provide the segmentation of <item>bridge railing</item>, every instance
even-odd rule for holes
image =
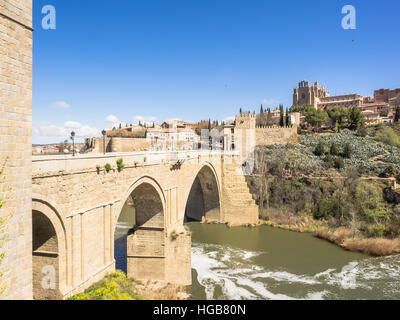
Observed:
[[[229,151],[192,150],[190,151],[151,151],[141,152],[119,153],[94,154],[62,155],[40,156],[32,156],[32,171],[33,175],[38,175],[51,172],[67,171],[73,171],[89,169],[95,170],[98,167],[103,169],[108,162],[114,169],[116,166],[116,161],[122,158],[126,166],[143,166],[166,164],[173,164],[178,162],[182,163],[196,159],[209,159],[213,161],[220,161],[221,156],[230,159],[239,155],[238,152]]]

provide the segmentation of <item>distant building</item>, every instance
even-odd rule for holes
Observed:
[[[355,93],[335,96],[331,96],[324,85],[320,85],[316,81],[311,87],[308,81],[304,80],[299,82],[298,87],[294,89],[293,100],[293,106],[313,105],[315,108],[327,110],[336,106],[347,108],[356,107],[360,109],[369,125],[383,123],[393,123],[394,119],[394,107],[400,104],[400,88],[392,90],[388,89],[383,89],[375,90],[374,97],[364,97]]]
[[[304,80],[298,83],[298,87],[294,89],[293,100],[293,105],[296,106],[313,105],[316,109],[318,103],[321,98],[329,97],[331,95],[327,91],[324,85],[320,86],[316,81],[311,87],[308,81]]]
[[[150,141],[153,148],[158,150],[187,149],[185,150],[195,149],[200,140],[200,136],[196,134],[194,129],[195,125],[194,123],[178,120],[174,120],[169,122],[164,122],[160,127],[156,128],[149,128],[147,131],[146,139]]]

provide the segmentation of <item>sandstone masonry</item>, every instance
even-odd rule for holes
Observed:
[[[6,258],[3,265],[4,279],[7,287],[4,298],[9,299],[32,299],[32,259],[31,178],[31,125],[32,101],[32,0],[0,0],[0,164],[8,158],[5,173],[5,185],[10,188],[8,195],[9,200],[0,212],[1,215],[12,215],[7,227],[9,240],[6,246]]]

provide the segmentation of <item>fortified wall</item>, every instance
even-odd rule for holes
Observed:
[[[256,146],[261,146],[279,144],[298,144],[298,139],[297,126],[293,126],[285,127],[259,127],[255,128],[255,140]]]
[[[256,126],[256,115],[249,113],[243,113],[236,117],[236,123],[234,133],[235,144],[238,150],[240,150],[242,157],[246,158],[253,149],[257,146],[261,146],[279,144],[298,144],[298,135],[297,130],[300,117],[298,113],[294,114],[295,123],[296,124],[288,127],[268,126],[264,127]]]
[[[99,154],[106,152],[126,152],[143,151],[151,147],[151,143],[149,140],[142,138],[136,138],[114,137],[106,137],[105,139],[101,138],[92,138],[86,139],[86,148],[90,153],[94,153]]]
[[[8,240],[6,244],[0,251],[5,253],[5,259],[2,263],[0,271],[4,273],[0,283],[6,287],[1,299],[32,299],[32,253],[31,170],[31,145],[32,96],[32,0],[0,0],[0,168],[7,159],[4,174],[5,180],[1,182],[2,191],[7,190],[7,201],[5,205],[0,211],[1,218],[10,215],[6,225]]]

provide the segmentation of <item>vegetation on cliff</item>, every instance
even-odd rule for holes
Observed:
[[[260,217],[270,224],[298,231],[321,231],[318,235],[351,250],[358,250],[372,254],[385,254],[397,252],[400,232],[400,196],[392,187],[394,178],[400,179],[400,148],[388,142],[395,141],[393,134],[398,137],[395,128],[379,126],[369,130],[365,138],[354,132],[345,132],[322,136],[308,135],[300,136],[300,146],[277,146],[261,147],[256,150],[255,158],[256,162],[254,175],[248,177],[250,189],[255,196],[260,207]],[[331,235],[340,227],[348,230],[346,241]],[[383,239],[382,241],[362,240],[370,238]]]

